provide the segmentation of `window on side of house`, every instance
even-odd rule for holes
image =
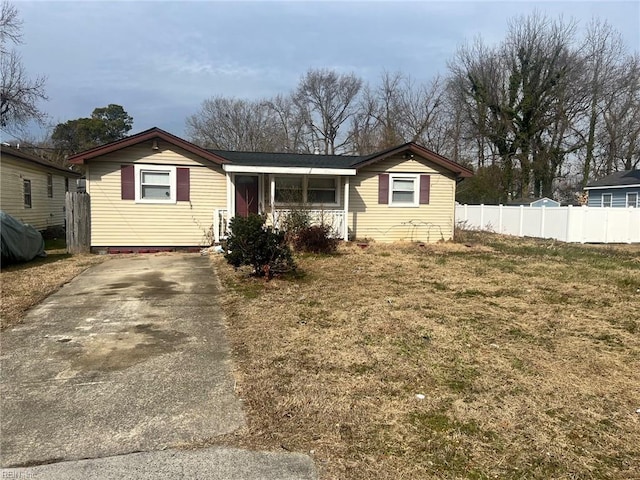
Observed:
[[[303,193],[304,181],[304,176],[283,176],[281,177],[275,177],[275,202],[285,204],[303,203],[304,199]]]
[[[24,207],[27,208],[32,208],[32,203],[31,184],[31,180],[23,179],[23,187]]]
[[[603,193],[601,199],[601,206],[604,207],[611,207],[612,205],[612,194],[610,193]]]
[[[639,202],[639,197],[638,193],[634,192],[630,192],[626,194],[626,206],[629,207],[639,208],[640,207]]]
[[[175,167],[166,166],[144,165],[135,165],[135,200],[139,203],[176,203],[176,171]]]
[[[337,179],[334,177],[311,177],[307,177],[307,187],[306,191],[307,195],[307,202],[311,204],[324,205],[338,205],[338,194]]]
[[[389,180],[389,206],[418,206],[419,176],[412,174],[391,174]]]
[[[53,175],[51,174],[47,174],[47,194],[48,198],[53,198]]]
[[[67,177],[65,177],[64,182],[65,188],[65,192],[69,192],[69,178]]]

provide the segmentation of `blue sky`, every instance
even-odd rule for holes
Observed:
[[[640,1],[504,2],[475,1],[349,2],[219,2],[215,1],[171,2],[149,1],[125,2],[92,2],[16,1],[23,23],[24,44],[19,47],[27,72],[46,76],[49,100],[41,105],[53,124],[89,115],[94,108],[112,103],[121,104],[134,119],[134,133],[156,125],[182,137],[187,116],[197,112],[203,100],[216,95],[245,98],[260,98],[290,91],[309,68],[330,68],[342,72],[351,72],[374,84],[383,70],[404,72],[419,81],[427,81],[437,74],[447,75],[447,64],[459,45],[479,35],[487,42],[498,42],[504,37],[509,19],[538,10],[554,17],[561,15],[567,20],[575,19],[582,28],[594,16],[605,19],[621,32],[630,50],[640,50]]]

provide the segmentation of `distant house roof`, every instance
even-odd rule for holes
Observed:
[[[524,198],[518,198],[511,201],[507,202],[507,205],[514,206],[524,205],[543,204],[541,205],[547,204],[551,204],[556,206],[560,206],[560,202],[547,197],[526,197]]]
[[[638,186],[640,187],[640,170],[628,170],[616,172],[600,179],[589,183],[585,188],[586,190],[591,189],[614,188],[624,188]]]
[[[76,177],[80,177],[81,174],[68,169],[64,168],[36,155],[27,152],[22,149],[9,146],[2,144],[0,147],[0,155],[11,155],[27,162],[33,164],[52,170],[55,170],[68,176]]]

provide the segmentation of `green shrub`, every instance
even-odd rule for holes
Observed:
[[[237,216],[230,220],[230,232],[227,242],[227,252],[225,256],[227,262],[237,268],[244,265],[252,266],[254,276],[264,276],[271,277],[276,274],[295,270],[295,264],[293,260],[291,251],[285,240],[284,233],[274,231],[271,227],[265,226],[265,217],[261,215],[251,215],[245,218]]]
[[[326,225],[315,225],[306,227],[299,230],[292,240],[293,244],[295,250],[304,252],[330,254],[336,251],[339,240],[332,236],[332,231],[330,226]]]

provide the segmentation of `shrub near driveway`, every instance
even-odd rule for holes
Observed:
[[[239,393],[246,403],[250,422],[243,444],[312,453],[323,478],[428,478],[506,478],[510,479],[587,478],[630,479],[640,471],[639,359],[640,265],[637,251],[613,251],[491,237],[466,238],[468,245],[449,244],[421,247],[413,245],[372,245],[365,249],[343,245],[336,256],[303,255],[296,259],[304,275],[267,283],[237,274],[219,258],[213,260],[226,288],[223,300],[236,360]],[[608,278],[607,288],[599,287],[593,278]]]

